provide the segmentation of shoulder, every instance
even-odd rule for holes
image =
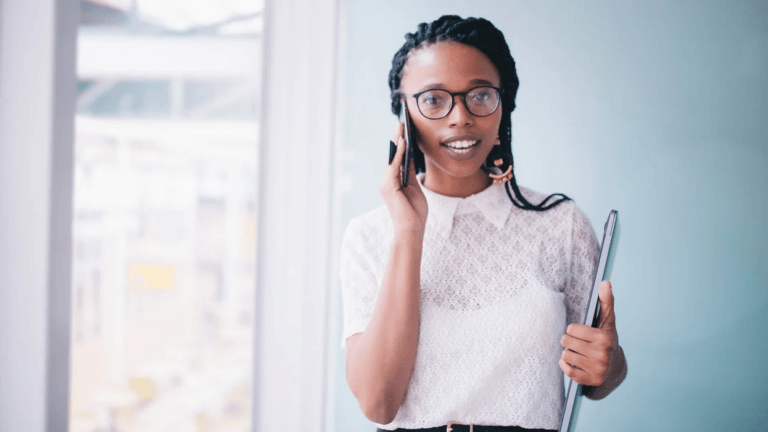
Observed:
[[[367,212],[352,218],[348,223],[344,231],[343,240],[343,245],[348,245],[351,243],[363,243],[363,245],[378,241],[392,230],[391,218],[385,205],[382,205]]]
[[[572,199],[561,203],[554,207],[542,212],[523,210],[515,207],[519,217],[524,218],[538,218],[540,222],[550,229],[552,234],[556,236],[577,237],[572,240],[579,241],[591,241],[594,236],[594,231],[591,223],[585,212]],[[533,204],[539,204],[550,195],[523,186],[519,186],[520,192],[527,200]],[[559,198],[553,197],[550,202]]]
[[[585,222],[589,225],[589,220],[586,215],[573,200],[567,200],[548,210],[541,212],[530,212],[537,213],[543,217],[553,219],[561,220],[569,223],[576,222],[582,224]],[[546,194],[524,186],[519,186],[521,194],[532,204],[539,204],[551,194]],[[559,199],[559,197],[553,197],[549,202]]]

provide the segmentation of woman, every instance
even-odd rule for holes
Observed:
[[[601,285],[601,320],[597,329],[575,324],[584,317],[597,255],[597,240],[586,216],[564,194],[546,196],[516,185],[511,150],[511,116],[518,84],[514,62],[501,32],[485,19],[444,16],[429,24],[421,23],[417,32],[406,35],[406,43],[395,55],[389,81],[394,114],[408,108],[418,149],[410,168],[413,182],[402,189],[399,168],[404,152],[403,125],[397,121],[394,134],[397,151],[384,176],[380,190],[386,205],[351,220],[343,238],[341,268],[347,382],[366,416],[384,430],[557,430],[563,401],[563,373],[586,387],[587,397],[601,399],[618,386],[626,374],[626,361],[618,344],[610,283]]]

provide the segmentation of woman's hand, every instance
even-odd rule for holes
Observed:
[[[600,286],[599,298],[600,302],[600,316],[599,323],[597,328],[576,324],[569,325],[566,333],[561,339],[561,343],[565,348],[559,361],[559,365],[566,375],[579,384],[595,387],[605,386],[601,389],[588,389],[585,395],[596,399],[604,397],[619,385],[626,374],[626,363],[623,352],[618,342],[618,337],[615,324],[614,299],[610,281],[603,281]]]
[[[393,142],[397,143],[397,151],[391,163],[385,170],[384,178],[380,187],[380,192],[386,204],[393,222],[395,234],[418,235],[423,235],[427,218],[428,207],[426,199],[416,178],[415,166],[412,159],[409,167],[410,171],[410,179],[407,188],[402,188],[400,169],[405,152],[405,142],[403,136],[403,124],[397,120],[395,127]]]

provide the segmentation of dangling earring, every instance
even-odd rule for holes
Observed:
[[[494,161],[495,166],[490,169],[488,174],[493,180],[493,184],[501,184],[505,183],[509,181],[513,178],[513,168],[511,164],[507,164],[508,166],[506,170],[502,172],[502,167],[505,161],[501,158],[499,158]]]
[[[485,164],[480,167],[489,177],[493,179],[493,184],[502,184],[509,181],[513,178],[513,167],[511,163],[511,154],[501,152],[497,146],[500,146],[500,139],[497,137],[495,145],[488,157]],[[492,160],[492,166],[488,168],[488,160]]]

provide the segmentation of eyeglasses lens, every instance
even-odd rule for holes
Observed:
[[[498,106],[499,100],[499,94],[494,88],[488,87],[481,87],[472,90],[465,96],[465,102],[468,110],[473,114],[477,116],[487,116],[494,112]]]
[[[448,92],[441,90],[432,90],[421,94],[418,99],[418,106],[422,114],[426,117],[432,119],[440,118],[446,115],[450,109],[452,104],[451,96]]]
[[[499,104],[499,94],[497,90],[491,87],[478,87],[467,93],[464,98],[464,102],[467,109],[471,114],[481,117],[490,115],[496,110]],[[422,114],[426,117],[432,119],[438,119],[446,116],[450,111],[452,107],[453,98],[451,94],[444,90],[437,89],[422,93],[418,98],[418,106]]]

